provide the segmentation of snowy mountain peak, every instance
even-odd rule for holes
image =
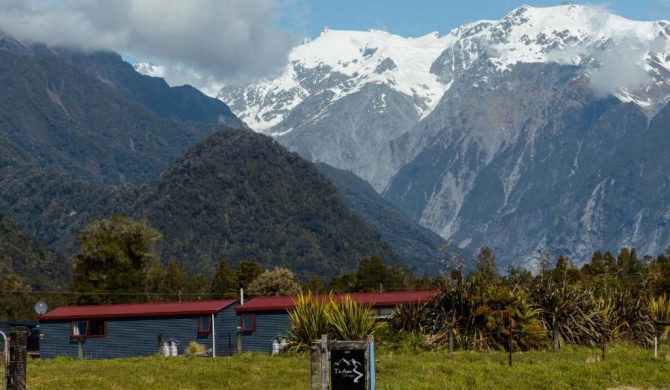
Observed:
[[[293,49],[289,56],[289,62],[280,76],[244,86],[224,87],[219,95],[220,99],[229,103],[238,116],[257,131],[267,131],[284,119],[285,114],[302,102],[307,96],[327,92],[332,93],[338,99],[358,91],[367,84],[381,83],[392,86],[394,90],[416,99],[416,111],[421,115],[428,111],[439,99],[445,88],[430,71],[431,64],[444,49],[445,44],[437,32],[417,38],[404,38],[381,30],[357,31],[345,31],[325,29],[318,38],[304,42]]]
[[[576,5],[563,5],[555,7],[539,8],[523,6],[513,11],[498,22],[484,21],[463,26],[451,32],[448,46],[430,70],[439,75],[442,82],[447,83],[457,77],[483,57],[501,73],[517,63],[555,63],[582,66],[594,91],[602,95],[612,94],[625,101],[632,101],[647,109],[652,113],[667,101],[668,80],[664,75],[670,68],[665,54],[670,52],[669,26],[667,21],[649,22],[631,21],[610,13],[601,7]]]
[[[148,62],[133,64],[135,71],[144,75],[155,77],[159,77],[161,78],[165,76],[165,67],[160,65],[156,65]]]
[[[333,100],[338,100],[372,83],[382,83],[416,101],[415,110],[420,117],[425,117],[439,100],[453,80],[482,58],[500,72],[518,63],[555,62],[583,67],[595,90],[604,95],[613,94],[626,101],[633,101],[644,107],[656,108],[666,101],[658,86],[668,84],[659,75],[670,68],[663,55],[669,51],[670,26],[667,21],[641,22],[628,20],[610,13],[603,7],[565,4],[560,6],[540,8],[523,6],[511,12],[499,21],[483,20],[458,27],[445,36],[433,33],[416,38],[404,38],[381,30],[351,31],[324,29],[317,39],[303,41],[293,49],[289,56],[289,62],[279,76],[240,86],[226,86],[217,96],[230,105],[234,112],[254,129],[272,134],[283,133],[291,129],[270,130],[284,120],[287,114],[307,97],[326,92],[333,95]]]

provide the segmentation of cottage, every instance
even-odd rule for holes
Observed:
[[[91,359],[148,356],[163,351],[163,347],[171,342],[176,346],[181,354],[192,340],[200,343],[215,356],[229,356],[235,353],[235,338],[239,321],[233,309],[239,305],[236,300],[214,300],[209,301],[147,303],[139,304],[122,304],[83,306],[66,306],[60,307],[39,317],[41,336],[40,350],[42,358],[53,358],[59,356],[80,357]]]
[[[297,297],[257,297],[234,309],[238,316],[242,340],[242,348],[243,352],[252,351],[271,352],[272,341],[276,338],[285,334],[290,328],[290,321],[288,315],[288,310],[294,308]],[[338,302],[348,295],[355,301],[362,304],[371,305],[376,314],[382,317],[390,315],[393,310],[397,305],[418,302],[426,302],[437,292],[433,291],[406,291],[404,292],[362,293],[340,294],[333,295],[333,299]],[[317,296],[317,299],[323,299],[325,296]]]

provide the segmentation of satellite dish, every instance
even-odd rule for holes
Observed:
[[[34,309],[35,311],[38,315],[42,315],[46,313],[47,311],[47,305],[46,303],[42,301],[39,301],[35,304]]]

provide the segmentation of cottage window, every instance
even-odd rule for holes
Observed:
[[[89,321],[73,321],[71,324],[71,337],[106,337],[106,322],[103,320],[91,320]]]
[[[248,314],[246,313],[241,315],[241,331],[244,332],[252,332],[256,330],[255,318],[255,314]]]
[[[198,333],[203,334],[208,334],[212,333],[211,315],[207,315],[205,316],[201,316],[199,317],[198,328]]]
[[[392,315],[394,308],[392,307],[383,307],[379,308],[379,316],[382,317],[389,317]]]
[[[74,321],[76,322],[72,322],[71,329],[71,336],[76,337],[85,337],[87,334],[88,325],[88,321]]]
[[[89,321],[88,332],[88,336],[91,337],[105,337],[106,335],[106,322],[102,320],[91,320]]]

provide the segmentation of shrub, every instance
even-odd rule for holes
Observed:
[[[311,291],[306,295],[300,294],[297,299],[295,308],[288,311],[290,322],[290,328],[288,332],[289,350],[294,351],[307,351],[312,341],[319,340],[323,334],[329,334],[331,339],[342,340],[363,340],[365,336],[373,334],[384,327],[385,323],[379,321],[373,313],[370,305],[364,305],[356,302],[348,295],[339,303],[335,302],[331,294],[326,296],[312,296]]]
[[[339,304],[332,305],[331,309],[327,314],[330,326],[331,334],[331,338],[339,340],[363,340],[367,335],[371,335],[383,328],[386,324],[378,320],[374,314],[371,305],[365,305],[356,302],[347,294]]]
[[[289,350],[296,351],[307,351],[312,341],[320,339],[322,334],[329,332],[328,312],[333,304],[332,295],[327,298],[317,299],[309,291],[307,295],[300,294],[297,299],[295,307],[288,311],[290,322],[290,328],[288,332],[289,346]]]
[[[185,350],[185,353],[189,355],[202,354],[206,353],[206,351],[205,346],[195,341],[191,341],[188,346]]]

